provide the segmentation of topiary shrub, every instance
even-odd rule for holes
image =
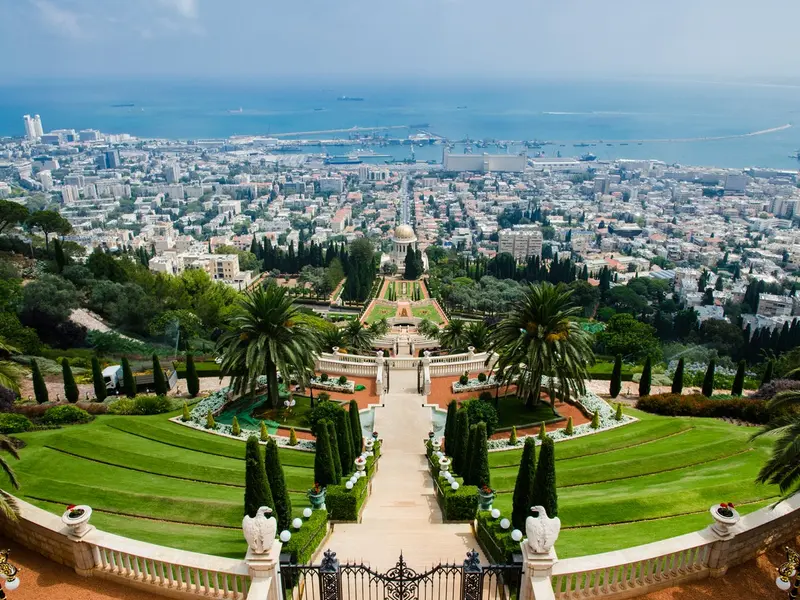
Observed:
[[[94,417],[84,410],[74,405],[59,405],[47,409],[42,418],[43,423],[49,425],[59,425],[89,423]]]
[[[68,402],[75,404],[79,398],[79,391],[73,375],[69,361],[67,358],[63,358],[62,363],[62,374],[65,396]]]
[[[487,391],[484,391],[479,394],[479,400],[483,401],[484,402],[492,402],[493,398],[491,392]]]
[[[0,413],[0,433],[5,435],[9,434],[25,432],[32,428],[33,424],[28,418],[23,415],[12,413]]]
[[[299,443],[298,442],[297,436],[294,428],[290,429],[289,441],[289,445],[291,446],[295,446]]]
[[[208,429],[216,429],[216,424],[211,410],[209,409],[207,413],[206,426],[204,426]]]
[[[468,373],[466,372],[460,376],[459,379],[459,383],[462,385],[466,385],[470,382],[469,381]]]
[[[509,444],[510,446],[514,446],[517,444],[518,440],[516,428],[515,426],[512,426],[511,433],[509,439]]]
[[[348,409],[348,415],[350,427],[350,431],[352,438],[352,446],[355,457],[361,453],[363,446],[363,431],[360,419],[360,416],[358,404],[356,400],[352,399],[349,404]]]
[[[331,398],[330,394],[326,392],[323,392],[319,393],[317,398],[319,403],[330,402]]]
[[[341,385],[345,385],[347,382],[347,378],[345,375],[341,375],[338,379],[338,384]]]
[[[183,404],[183,409],[182,420],[183,422],[187,422],[191,420],[190,411],[187,403],[185,401]]]
[[[187,383],[187,390],[191,398],[194,397],[199,393],[199,379],[195,364],[194,359],[192,354],[187,354],[186,361],[186,368],[185,375]]]
[[[512,501],[512,523],[516,529],[525,530],[525,522],[530,510],[536,467],[536,447],[535,440],[531,437],[527,437],[525,441],[515,484]]]
[[[36,401],[40,404],[46,403],[49,399],[48,390],[43,378],[42,374],[37,361],[31,359],[31,366],[33,387]]]
[[[574,433],[574,428],[573,419],[571,415],[569,418],[568,416],[567,424],[565,430],[565,434],[569,436],[573,435]]]
[[[269,439],[268,429],[264,421],[261,421],[260,428],[260,441],[265,442],[269,440],[270,438]]]
[[[479,399],[467,401],[464,405],[466,407],[470,424],[476,424],[480,422],[486,422],[487,434],[490,438],[499,424],[499,418],[496,409],[489,403]]]
[[[616,409],[615,420],[620,421],[623,419],[623,411],[622,404],[618,402]]]
[[[598,429],[600,426],[600,421],[599,412],[595,411],[593,415],[591,423],[591,427],[594,429]]]
[[[329,378],[328,374],[326,373],[322,373],[319,378],[321,382],[327,382]]]
[[[546,428],[546,424],[542,421],[538,434],[538,438],[542,441],[543,441],[548,438]]]
[[[313,434],[317,437],[319,423],[324,420],[328,420],[332,422],[337,422],[339,412],[343,411],[343,408],[338,403],[329,401],[320,401],[314,409],[308,415],[307,419]]]
[[[231,434],[238,437],[241,433],[241,428],[239,424],[238,420],[236,416],[234,416],[232,420],[231,430]]]
[[[487,379],[487,375],[484,373],[482,372],[478,374],[477,378],[480,383],[485,383]]]

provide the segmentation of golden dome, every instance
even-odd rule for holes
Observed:
[[[404,224],[397,226],[394,232],[394,239],[402,241],[412,241],[416,239],[416,236],[413,229],[409,225]]]

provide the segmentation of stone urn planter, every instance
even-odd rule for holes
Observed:
[[[715,521],[714,525],[711,526],[712,530],[716,534],[722,539],[728,539],[734,536],[731,530],[738,522],[741,518],[739,513],[735,509],[733,503],[721,503],[711,507],[710,512]]]
[[[69,528],[70,535],[74,537],[82,537],[90,530],[89,521],[93,510],[87,505],[69,505],[61,517],[63,523]]]
[[[372,452],[373,450],[375,441],[371,438],[367,438],[365,441],[364,445],[367,452]]]
[[[357,457],[354,462],[357,469],[357,471],[361,472],[365,471],[366,463],[366,459],[362,456]]]
[[[325,510],[326,508],[325,504],[326,488],[321,488],[315,487],[308,491],[307,495],[311,503],[312,510]]]
[[[440,474],[444,475],[444,474],[448,473],[452,463],[452,460],[446,457],[447,456],[442,456],[438,462],[440,470]]]
[[[441,438],[437,438],[432,440],[432,448],[434,453],[441,451],[442,446],[442,442]]]
[[[485,486],[479,490],[479,510],[491,510],[492,506],[493,499],[495,498],[495,492],[490,488]]]

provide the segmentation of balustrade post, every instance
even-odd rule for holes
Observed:
[[[61,518],[66,528],[66,536],[72,543],[74,570],[79,575],[87,577],[92,576],[95,566],[99,566],[97,562],[97,554],[92,544],[85,540],[86,536],[95,530],[94,526],[89,523],[93,510],[87,505],[80,505],[66,509]]]
[[[721,505],[713,505],[709,511],[716,522],[706,530],[713,540],[709,550],[708,561],[709,572],[710,576],[716,578],[724,576],[730,566],[729,562],[730,552],[733,546],[737,533],[736,526],[740,518],[738,511],[732,508],[730,510],[731,516],[723,515],[719,512]]]
[[[320,600],[341,600],[341,585],[339,565],[339,561],[336,557],[336,553],[329,550],[325,550],[319,569],[320,579]]]
[[[245,559],[251,580],[250,590],[246,600],[282,600],[283,594],[281,589],[280,568],[280,556],[282,545],[281,541],[275,540],[270,550],[262,554],[255,553],[252,549],[248,549]],[[262,593],[267,589],[266,596]]]

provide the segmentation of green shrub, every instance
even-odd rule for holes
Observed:
[[[206,426],[207,429],[216,429],[216,424],[211,410],[209,409],[207,413]]]
[[[163,369],[155,352],[152,356],[153,379],[153,383],[155,394],[159,396],[165,396],[168,390],[167,384]]]
[[[477,424],[473,448],[472,449],[473,458],[470,465],[470,483],[481,489],[485,486],[490,487],[491,483],[488,456],[488,445],[486,424],[482,422]]]
[[[135,403],[134,399],[123,397],[120,399],[110,402],[108,406],[108,413],[116,415],[133,415],[134,411]]]
[[[273,496],[275,517],[278,520],[279,530],[289,529],[291,522],[292,506],[285,480],[284,472],[282,468],[277,444],[274,439],[270,439],[265,446],[265,467],[268,483]]]
[[[28,418],[23,415],[12,413],[0,413],[0,433],[5,435],[24,432],[30,430],[33,424]]]
[[[672,394],[681,394],[683,388],[684,368],[684,359],[685,358],[681,357],[678,362],[676,369],[673,375],[671,390]]]
[[[713,394],[714,385],[715,363],[715,359],[710,359],[706,372],[704,376],[702,387],[702,394],[707,397],[711,397]]]
[[[97,402],[102,402],[107,397],[107,388],[102,373],[102,369],[100,365],[98,357],[92,357],[91,361],[92,377],[93,386]]]
[[[315,553],[317,548],[327,534],[328,520],[328,516],[326,510],[315,510],[308,519],[304,519],[304,523],[300,530],[292,530],[292,536],[289,542],[283,545],[282,552],[289,553],[293,563],[300,564],[304,564],[309,562]]]
[[[184,375],[187,382],[187,391],[191,397],[196,397],[199,392],[199,378],[195,362],[192,354],[187,354]],[[181,377],[180,371],[178,371],[178,376]]]
[[[352,438],[352,446],[355,457],[362,452],[363,446],[363,431],[360,419],[360,415],[357,401],[353,399],[349,402],[348,412],[348,416],[350,423],[350,431]]]
[[[622,404],[618,402],[616,409],[615,418],[617,421],[621,421],[623,418],[623,411]]]
[[[513,554],[520,552],[520,543],[512,540],[511,535],[512,528],[505,530],[499,525],[502,517],[495,519],[491,517],[490,511],[478,511],[476,519],[477,521],[476,536],[482,548],[493,564],[509,564],[513,562]],[[524,525],[521,530],[524,530]]]
[[[493,398],[492,393],[488,391],[484,391],[479,394],[479,400],[487,403],[492,402]]]
[[[461,485],[459,489],[454,491],[448,486],[444,487],[443,507],[444,519],[447,521],[470,521],[474,519],[478,503],[478,488],[475,486]]]
[[[591,428],[596,429],[600,428],[600,421],[599,412],[595,411],[592,417],[591,426]]]
[[[185,402],[183,403],[182,420],[183,422],[187,422],[191,420],[190,411],[187,403]]]
[[[716,399],[710,399],[701,394],[680,395],[676,394],[659,394],[640,398],[637,402],[636,408],[651,413],[668,416],[687,416],[713,418],[732,418],[756,424],[766,424],[770,419],[770,415],[767,409],[767,403],[763,400],[756,400],[744,398]]]
[[[496,429],[499,423],[499,418],[496,409],[491,404],[480,399],[476,400],[470,400],[464,403],[467,410],[470,424],[475,424],[482,422],[486,424],[487,434],[490,438]]]
[[[298,442],[297,436],[294,428],[293,427],[290,429],[289,444],[291,446],[295,446],[299,443]]]
[[[329,514],[329,518],[334,521],[357,521],[359,513],[368,493],[368,481],[369,477],[360,477],[351,490],[347,490],[344,485],[334,485],[328,486],[326,494],[326,506]]]
[[[570,436],[574,434],[574,428],[573,419],[571,415],[569,418],[568,416],[567,424],[565,430],[565,434]]]
[[[48,391],[38,364],[36,360],[31,360],[32,378],[35,397],[37,403],[42,404],[49,401]]]
[[[319,378],[321,382],[327,382],[329,378],[328,374],[326,373],[322,373]]]
[[[330,421],[334,423],[337,422],[339,412],[343,411],[342,407],[338,402],[324,401],[320,401],[310,413],[307,418],[312,432],[316,437],[318,434],[318,424],[324,420]]]
[[[62,364],[62,375],[64,387],[65,397],[67,401],[74,404],[79,400],[79,391],[68,359],[63,357]]]
[[[270,439],[267,426],[266,425],[264,421],[261,421],[260,428],[260,441],[265,442],[269,440]],[[292,431],[293,433],[293,428]]]
[[[255,436],[250,436],[246,442],[245,463],[245,481],[244,514],[254,518],[260,506],[275,507],[265,469],[264,458],[258,440]]]
[[[532,437],[528,437],[525,441],[512,498],[512,522],[515,528],[524,530],[525,521],[530,509],[536,469],[536,446],[535,441]]]
[[[538,434],[538,438],[542,441],[543,441],[548,438],[546,428],[546,424],[542,421]]]
[[[448,451],[452,459],[452,468],[455,473],[464,473],[467,461],[469,430],[469,418],[466,407],[461,407],[456,414],[456,420],[454,430],[454,443],[452,449]]]
[[[135,411],[133,414],[142,415],[150,415],[161,414],[172,411],[172,408],[170,400],[164,396],[150,395],[144,395],[142,396],[138,396],[134,399]]]
[[[614,366],[612,372],[610,382],[610,396],[615,399],[619,394],[621,390],[622,376],[622,360],[621,355],[617,354],[615,358]]]
[[[555,446],[552,438],[548,438],[542,443],[535,473],[531,501],[531,506],[543,506],[549,518],[554,517],[558,515],[558,508],[555,459]]]
[[[94,417],[84,410],[76,406],[68,404],[51,407],[45,412],[42,418],[42,423],[50,425],[59,425],[89,423]]]
[[[231,430],[231,434],[238,437],[241,433],[241,428],[238,422],[238,420],[236,416],[234,416],[232,420]]]
[[[319,422],[319,431],[316,437],[316,447],[314,469],[314,480],[323,488],[338,483],[331,446],[331,442],[326,419]]]
[[[341,375],[338,379],[338,384],[341,385],[345,385],[347,382],[347,378],[345,375]]]
[[[485,373],[482,372],[478,374],[477,378],[480,383],[485,383],[487,379],[487,377]]]
[[[515,426],[512,426],[511,433],[509,439],[509,444],[510,446],[514,446],[517,444],[518,440],[517,434]]]
[[[468,372],[467,374],[466,372],[460,376],[459,379],[459,383],[462,385],[467,385],[469,382]]]

